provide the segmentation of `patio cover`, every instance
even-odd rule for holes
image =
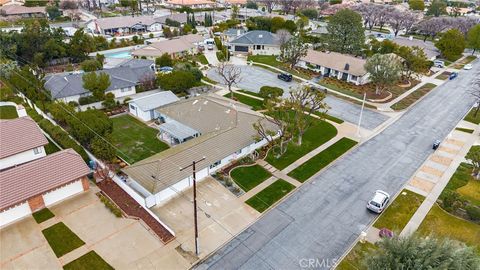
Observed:
[[[169,121],[159,126],[159,130],[162,132],[168,133],[171,137],[173,137],[177,139],[181,142],[185,141],[187,139],[198,136],[199,132],[179,122],[175,121]]]

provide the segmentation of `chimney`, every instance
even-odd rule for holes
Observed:
[[[349,71],[347,70],[349,70],[349,65],[350,64],[346,63],[344,69],[345,70]]]

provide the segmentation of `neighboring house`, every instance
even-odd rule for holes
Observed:
[[[172,39],[155,42],[153,42],[142,48],[132,52],[133,57],[145,57],[148,59],[154,59],[161,56],[165,53],[169,54],[171,57],[176,58],[186,55],[189,55],[198,53],[198,45],[203,44],[204,38],[197,34],[189,34],[191,35],[180,36]]]
[[[230,42],[233,40],[246,33],[247,31],[243,29],[239,29],[232,28],[225,30],[222,34],[222,38],[224,42]]]
[[[12,17],[16,16],[24,18],[46,17],[47,13],[45,7],[27,7],[20,5],[14,4],[10,4],[12,5],[5,5],[0,7],[0,16],[7,17]]]
[[[138,59],[112,58],[106,58],[106,62],[104,65],[104,69],[108,69],[120,67],[129,67],[135,69],[142,68],[148,68],[155,72],[156,72],[156,68],[155,61],[146,59]]]
[[[146,122],[159,118],[159,114],[156,109],[174,102],[178,101],[179,99],[173,92],[169,91],[161,91],[163,92],[156,93],[129,101],[129,113]]]
[[[134,17],[130,16],[119,16],[115,17],[100,18],[93,20],[87,23],[86,26],[95,33],[106,35],[113,35],[111,36],[120,35],[160,31],[162,30],[162,24],[155,17],[151,16],[138,16]]]
[[[49,24],[50,28],[55,29],[59,28],[63,29],[66,35],[70,37],[72,37],[79,28],[80,30],[80,25],[79,27],[78,23],[68,22],[65,22],[61,23],[53,23]]]
[[[200,8],[211,8],[215,6],[215,2],[208,0],[166,0],[164,2],[167,7],[176,8],[189,7],[193,9]]]
[[[229,42],[228,43],[230,51],[234,53],[243,53],[255,55],[280,55],[280,41],[275,34],[267,31],[259,30],[255,30],[246,33]]]
[[[252,124],[262,120],[272,130],[279,129],[263,119],[262,115],[249,109],[243,105],[222,97],[210,95],[203,95],[173,103],[156,110],[160,115],[160,120],[165,122],[159,126],[162,138],[167,138],[178,141],[180,144],[123,169],[128,176],[127,183],[145,198],[147,207],[161,204],[186,189],[192,186],[192,170],[180,170],[179,167],[188,165],[192,162],[205,157],[204,161],[198,162],[196,166],[197,182],[234,161],[250,154],[267,143],[266,139],[258,141],[253,138],[258,134]]]
[[[0,172],[0,227],[4,226],[27,216],[34,212],[59,202],[76,194],[80,193],[89,189],[89,184],[87,175],[91,172],[80,155],[71,149],[67,149]],[[29,139],[25,138],[20,143],[28,143]],[[10,143],[17,143],[14,140]],[[2,149],[4,145],[2,141]]]
[[[397,37],[391,41],[401,46],[403,46],[414,47],[414,46],[422,48],[427,58],[432,61],[436,59],[440,54],[440,52],[435,46],[432,42],[429,41],[423,42],[423,40],[419,40],[412,37],[411,38],[405,37]]]
[[[322,76],[327,77],[332,77],[358,85],[362,85],[368,82],[368,74],[364,67],[367,60],[349,55],[332,52],[322,52],[309,49],[306,56],[301,58],[298,66],[305,68],[314,70],[321,73]]]
[[[136,93],[136,86],[140,84],[144,80],[148,79],[153,76],[155,76],[155,72],[149,67],[134,68],[127,66],[121,66],[114,68],[101,70],[95,72],[108,74],[110,78],[110,86],[107,88],[106,93],[113,93],[116,98],[121,97],[128,96]],[[54,99],[63,101],[67,103],[73,101],[78,103],[80,98],[89,96],[92,94],[87,89],[83,88],[83,81],[82,77],[84,73],[75,73],[71,74],[67,73],[60,73],[62,74],[57,74],[46,76],[45,88],[51,93],[51,97]]]
[[[15,166],[46,156],[44,146],[48,144],[48,141],[34,120],[29,117],[21,117],[10,120],[0,120],[0,143],[1,147],[0,156],[0,170]]]

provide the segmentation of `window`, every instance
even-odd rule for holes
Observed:
[[[220,160],[218,161],[217,161],[214,163],[210,165],[210,169],[217,167],[219,164],[220,166],[221,160]]]
[[[130,107],[132,110],[136,110],[136,107],[134,105],[130,105]]]
[[[42,152],[41,147],[38,147],[33,149],[35,155],[40,154]]]
[[[264,45],[262,45],[261,47],[262,51],[264,49]]]
[[[352,75],[351,78],[351,80],[356,82],[358,78],[357,77],[357,76]]]
[[[260,45],[256,45],[256,49],[259,50],[260,50],[262,46]]]
[[[121,92],[126,92],[130,91],[130,88],[121,88]]]

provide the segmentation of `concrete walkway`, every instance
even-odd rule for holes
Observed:
[[[473,125],[462,120],[458,125],[463,127],[467,126],[475,130],[472,134],[454,130],[450,133],[446,140],[444,140],[438,150],[431,155],[424,164],[411,179],[406,188],[427,197],[417,210],[400,234],[400,236],[408,236],[414,233],[418,228],[432,207],[435,203],[461,162],[465,161],[465,156],[471,147],[479,137],[478,133],[480,129],[478,125]]]

